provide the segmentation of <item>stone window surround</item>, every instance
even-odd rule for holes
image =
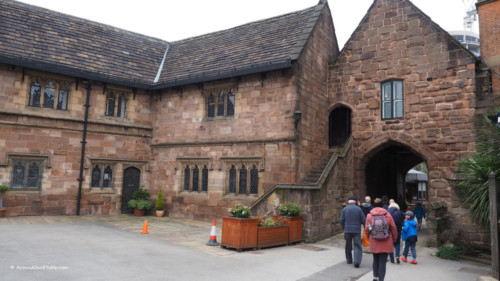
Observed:
[[[102,191],[106,190],[113,189],[115,181],[116,171],[116,165],[111,163],[98,162],[94,162],[92,163],[92,167],[90,170],[90,188],[93,189],[99,189]],[[96,167],[100,168],[100,173],[99,186],[92,186],[93,176],[93,172]],[[104,176],[108,168],[112,169],[111,170],[111,186],[107,187],[104,187]]]
[[[70,88],[71,82],[67,80],[35,75],[37,76],[33,76],[29,79],[28,86],[28,92],[27,96],[28,100],[27,104],[30,108],[34,108],[49,109],[63,111],[69,111],[69,107],[70,103],[69,104]],[[43,106],[44,102],[43,103],[45,87],[51,82],[54,87],[55,91],[54,104],[52,108],[47,108]],[[41,88],[40,91],[40,96],[39,105],[35,106],[31,105],[31,88],[35,81],[39,83]],[[59,96],[63,90],[66,90],[66,94],[65,109],[58,109],[58,102]]]
[[[208,89],[203,89],[203,94],[205,102],[204,103],[205,112],[204,117],[205,115],[206,120],[209,120],[221,118],[233,118],[236,114],[235,110],[236,106],[236,97],[234,89],[234,86],[227,86],[223,87],[216,87]],[[222,91],[224,94],[224,100],[223,102],[224,106],[224,110],[223,115],[218,115],[219,99],[219,95]],[[228,102],[230,92],[233,98],[232,114],[228,116]],[[214,116],[209,116],[209,108],[211,105],[214,106]],[[208,102],[210,97],[214,98],[213,99],[213,104]]]
[[[390,79],[384,81],[380,83],[380,91],[381,113],[381,119],[383,120],[387,120],[400,119],[404,118],[404,84],[404,80],[402,79]],[[384,117],[384,97],[383,93],[384,89],[384,85],[390,83],[391,85],[391,95],[390,99],[391,109],[391,116],[389,117]],[[396,82],[400,82],[401,84],[401,107],[402,105],[401,112],[402,110],[401,116],[395,116],[396,114],[396,109],[393,103],[397,100],[394,96],[394,83]]]
[[[243,156],[244,157],[221,157],[220,159],[222,163],[221,168],[224,172],[224,184],[225,182],[224,191],[225,197],[234,197],[238,198],[242,196],[253,196],[257,197],[259,193],[255,194],[250,193],[250,177],[250,172],[254,165],[255,165],[258,171],[258,191],[260,188],[262,171],[264,171],[265,163],[264,158],[260,157],[255,157],[251,156],[247,157]],[[245,166],[247,170],[247,193],[243,194],[238,194],[239,186],[239,171],[242,166]],[[229,193],[229,177],[230,169],[234,166],[236,169],[236,193]]]
[[[202,179],[201,175],[204,166],[206,166],[209,171],[213,170],[212,161],[211,157],[178,157],[176,160],[176,170],[181,171],[181,180],[179,186],[179,195],[184,196],[193,196],[199,195],[204,196],[208,196],[208,185],[207,187],[207,191],[201,191],[202,187],[201,183]],[[184,171],[187,166],[191,167],[191,172],[195,166],[198,166],[199,172],[199,182],[198,191],[193,191],[192,188],[193,174],[190,175],[190,191],[184,190],[184,178],[185,176]]]
[[[43,183],[44,175],[46,171],[45,169],[51,169],[50,159],[50,155],[37,154],[15,153],[7,153],[6,164],[1,164],[0,166],[5,166],[9,167],[8,172],[8,176],[12,177],[13,173],[13,161],[19,161],[17,160],[26,161],[38,161],[42,162],[43,169],[41,172],[41,182],[40,189],[34,190],[28,190],[24,189],[20,190],[9,190],[9,193],[16,194],[34,193],[38,194],[42,193],[44,187]],[[9,187],[11,186],[12,180],[14,179],[10,178],[9,183]]]
[[[122,191],[123,179],[123,171],[130,167],[135,167],[141,171],[141,177],[140,182],[141,186],[147,182],[145,177],[146,173],[144,172],[149,172],[149,168],[148,161],[143,160],[125,159],[105,158],[101,158],[87,157],[84,169],[87,176],[84,191],[86,193],[95,194],[93,193],[102,194],[110,194],[121,195]],[[99,165],[108,166],[108,165],[112,167],[112,182],[110,188],[95,187],[91,187],[92,173],[93,168],[96,164]],[[119,173],[117,172],[122,171]]]
[[[125,91],[114,89],[107,89],[105,88],[103,92],[105,95],[105,101],[104,116],[108,118],[127,118],[128,102],[128,95],[130,94]],[[113,107],[112,112],[108,112],[108,103],[111,99],[113,102]]]

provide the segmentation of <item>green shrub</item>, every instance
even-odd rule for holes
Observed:
[[[162,198],[162,190],[160,189],[158,193],[158,195],[156,201],[156,210],[164,210],[164,202]]]
[[[299,204],[289,202],[287,203],[281,204],[278,209],[279,215],[284,216],[288,216],[292,217],[299,216],[301,212],[301,208]]]
[[[153,203],[150,200],[151,195],[148,190],[145,189],[141,187],[141,188],[137,189],[132,195],[133,199],[129,200],[128,205],[128,207],[132,209],[137,208],[141,210],[147,210],[151,209]]]
[[[232,217],[245,218],[250,218],[251,214],[249,209],[248,207],[238,203],[234,207],[229,210],[229,212]]]
[[[10,189],[9,186],[5,185],[0,185],[0,193],[2,193],[8,191]]]
[[[443,246],[439,247],[436,255],[441,258],[443,259],[458,260],[460,259],[460,255],[463,253],[463,249],[459,247],[454,246],[452,247],[446,246]]]

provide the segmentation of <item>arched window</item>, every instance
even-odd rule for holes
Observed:
[[[236,169],[233,165],[229,171],[229,188],[228,192],[231,193],[236,193]]]
[[[239,190],[238,194],[246,194],[247,192],[247,171],[245,166],[243,165],[241,169],[240,168],[240,173]]]
[[[58,110],[67,110],[68,100],[69,93],[69,89],[67,87],[63,87],[63,88],[59,90],[58,100],[57,107]]]
[[[207,100],[208,107],[207,110],[207,116],[210,117],[214,117],[215,115],[215,99],[213,93],[210,93]]]
[[[124,95],[122,95],[119,97],[118,104],[118,108],[117,117],[125,118],[126,116],[126,110],[127,100]]]
[[[208,169],[206,165],[205,165],[202,170],[202,192],[207,192],[208,188]]]
[[[235,102],[235,95],[231,92],[229,92],[227,96],[227,116],[234,116]]]
[[[92,172],[91,187],[100,187],[101,171],[100,167],[96,165],[93,169]]]
[[[197,165],[196,165],[193,170],[193,180],[192,191],[198,191],[199,189],[199,170]]]
[[[186,166],[185,170],[184,168],[184,189],[185,191],[189,191],[190,189],[190,170],[189,166]]]
[[[111,187],[112,179],[112,170],[110,166],[107,166],[104,171],[103,178],[103,186],[104,188],[108,188]]]
[[[34,107],[40,107],[41,86],[38,81],[35,81],[31,84],[30,89],[30,95],[29,106]]]
[[[225,95],[223,90],[221,90],[218,96],[217,117],[218,116],[224,116],[225,114],[224,110],[225,108]]]
[[[251,170],[250,173],[250,193],[253,194],[258,194],[258,170],[256,166],[254,165]]]
[[[15,163],[14,164],[13,171],[13,175],[12,188],[15,189],[20,189],[24,188],[24,183],[25,167],[22,162],[17,162]]]
[[[110,93],[111,94],[108,94],[106,101],[106,110],[105,115],[108,116],[114,116],[115,104],[115,98],[114,94]]]
[[[43,107],[46,108],[54,108],[55,98],[56,89],[52,81],[49,81],[47,85],[45,86],[44,95]]]

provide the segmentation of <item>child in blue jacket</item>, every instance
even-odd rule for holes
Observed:
[[[422,205],[419,201],[416,205],[414,212],[415,217],[417,218],[418,226],[418,230],[420,230],[422,222],[422,218],[426,219],[424,208],[423,210]]]
[[[412,255],[413,259],[410,264],[417,264],[417,259],[416,250],[415,246],[417,241],[417,223],[414,219],[413,212],[407,211],[405,214],[405,220],[404,225],[402,229],[402,240],[405,241],[405,245],[403,255],[404,256],[400,258],[403,262],[407,262],[408,251],[411,250]]]

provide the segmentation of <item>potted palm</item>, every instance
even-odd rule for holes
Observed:
[[[288,203],[281,204],[278,208],[278,212],[280,216],[283,216],[284,220],[284,224],[289,226],[289,243],[299,242],[303,240],[303,219],[301,215],[300,217],[301,211],[301,206],[295,203],[287,202]]]
[[[3,208],[3,193],[7,192],[9,190],[9,186],[5,185],[0,185],[0,217],[4,217],[6,212],[6,209]]]
[[[143,188],[140,188],[133,192],[132,198],[128,203],[128,207],[134,210],[134,215],[139,216],[143,216],[146,210],[150,210],[152,206],[152,202],[150,200],[151,195],[147,190]]]
[[[222,232],[221,247],[233,248],[239,251],[250,248],[257,248],[257,236],[258,218],[251,218],[251,214],[249,208],[242,204],[237,204],[229,210],[230,217],[223,217]]]
[[[163,217],[164,215],[164,202],[162,196],[162,190],[160,189],[158,193],[158,195],[156,201],[156,206],[155,204],[156,210],[156,216],[159,217]]]

